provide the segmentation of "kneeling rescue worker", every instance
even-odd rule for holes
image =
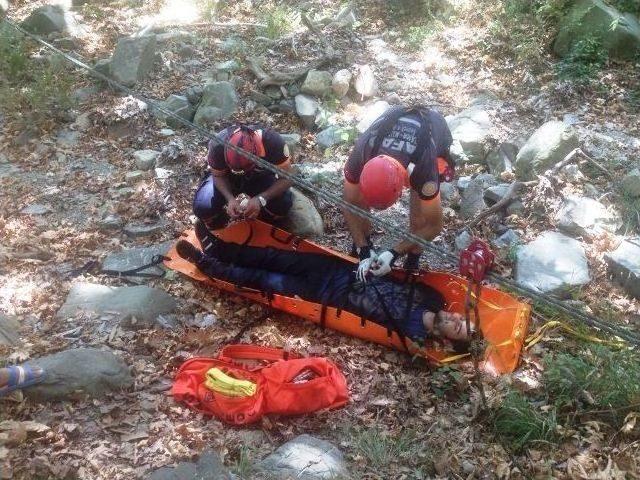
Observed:
[[[195,195],[193,206],[194,213],[209,231],[224,228],[229,221],[258,218],[269,223],[274,223],[286,216],[292,205],[291,182],[257,166],[252,160],[212,140],[209,144],[207,162],[211,172],[200,185]],[[286,170],[290,168],[289,150],[282,136],[271,129],[254,126],[237,125],[226,128],[218,134],[220,138],[277,166]]]
[[[433,240],[443,228],[443,217],[439,191],[440,181],[452,181],[455,166],[448,153],[452,142],[452,135],[443,116],[436,111],[419,106],[406,108],[400,106],[389,109],[366,130],[358,139],[344,169],[345,177],[343,195],[346,201],[367,210],[372,209],[383,210],[392,206],[400,197],[404,187],[410,187],[410,229],[412,233],[426,240]],[[370,238],[371,230],[370,222],[344,209],[343,212],[353,239],[352,256],[359,255],[358,280],[365,281],[369,273],[378,276],[387,275],[398,257],[407,254],[403,267],[408,271],[417,271],[422,248],[405,240],[388,250],[379,253],[375,252]]]

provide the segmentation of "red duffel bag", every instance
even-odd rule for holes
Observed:
[[[348,401],[348,390],[345,378],[335,364],[325,358],[319,357],[303,358],[280,349],[247,345],[231,345],[223,349],[217,358],[194,358],[185,362],[178,371],[172,389],[172,393],[175,399],[202,413],[212,414],[230,424],[241,425],[256,422],[265,414],[295,415],[344,406]],[[206,372],[215,366],[236,379],[248,380],[256,384],[256,394],[244,397],[232,397],[210,390],[204,386]]]

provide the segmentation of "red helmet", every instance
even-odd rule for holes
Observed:
[[[231,135],[229,139],[229,143],[257,156],[264,157],[265,151],[261,134],[247,127],[239,127]],[[246,157],[225,146],[224,156],[227,164],[233,173],[241,173],[248,172],[254,169],[256,165],[253,161]]]
[[[360,189],[366,203],[374,209],[383,210],[390,207],[400,198],[403,187],[408,184],[408,175],[407,171],[399,161],[392,157],[385,155],[379,155],[369,160],[365,165],[360,177]]]

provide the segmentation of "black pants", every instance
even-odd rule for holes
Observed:
[[[215,250],[215,259],[207,255],[198,265],[199,269],[210,276],[226,280],[237,285],[288,296],[297,296],[313,302],[324,302],[336,306],[347,291],[354,275],[354,267],[348,263],[336,258],[319,254],[291,252],[272,248],[258,248],[223,242],[219,242]]]
[[[224,228],[229,220],[225,207],[227,202],[225,197],[215,188],[215,181],[213,176],[209,175],[201,184],[196,192],[193,203],[193,213],[211,230]],[[247,175],[229,175],[232,192],[235,196],[244,193],[252,197],[258,195],[266,190],[275,183],[276,179],[274,175],[269,172],[259,172]],[[292,194],[288,189],[284,194],[268,201],[266,206],[262,208],[258,218],[269,223],[273,223],[286,216],[292,205]]]

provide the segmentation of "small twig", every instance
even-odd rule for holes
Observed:
[[[563,160],[557,163],[549,170],[544,173],[544,176],[551,177],[556,174],[564,167],[573,161],[581,151],[581,148],[577,148],[568,153]]]
[[[275,72],[268,74],[262,67],[262,59],[255,57],[247,57],[250,71],[260,80],[259,84],[262,88],[272,85],[278,86],[292,83],[307,74],[308,71],[319,68],[327,63],[332,61],[337,57],[334,55],[326,55],[310,65],[286,72]]]
[[[266,28],[265,24],[256,23],[248,22],[239,22],[235,23],[229,22],[197,22],[189,25],[192,27],[205,26],[223,27],[224,28],[228,27],[232,28],[237,27],[247,27]]]
[[[581,149],[580,150],[579,154],[580,153],[585,159],[599,170],[609,178],[612,179],[614,178],[612,173],[607,169],[601,165],[594,159]]]
[[[624,410],[638,408],[636,407],[640,407],[640,403],[636,403],[616,408],[611,408],[603,410],[593,410],[585,412],[585,414],[597,414],[612,413]]]

